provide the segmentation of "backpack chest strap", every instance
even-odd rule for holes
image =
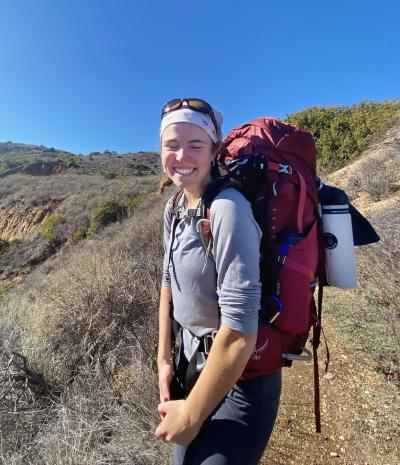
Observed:
[[[186,217],[196,218],[197,217],[204,217],[204,207],[202,203],[196,208],[184,208],[183,206],[179,206],[175,207],[173,212],[172,214],[176,219],[180,220]]]

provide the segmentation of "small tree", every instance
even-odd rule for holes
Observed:
[[[41,226],[40,230],[40,234],[44,237],[51,242],[55,242],[59,237],[55,229],[57,225],[65,221],[65,215],[61,214],[52,214],[44,220]]]
[[[116,198],[111,198],[103,201],[94,211],[91,216],[90,221],[88,232],[87,236],[90,238],[106,225],[119,221],[127,217],[127,205],[120,203]]]

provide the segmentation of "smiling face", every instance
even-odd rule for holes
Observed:
[[[212,141],[206,132],[196,125],[189,123],[175,123],[166,127],[162,134],[161,147],[161,158],[163,167],[167,174],[178,188],[182,188],[187,192],[199,197],[203,194],[204,187],[211,179],[211,163],[214,158],[214,154],[212,150]]]

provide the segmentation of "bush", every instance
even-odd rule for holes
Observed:
[[[145,195],[141,195],[128,200],[128,201],[126,205],[127,207],[127,212],[129,217],[133,216],[134,213],[137,208],[142,204],[146,197]]]
[[[90,222],[87,236],[90,238],[106,225],[119,221],[127,217],[127,209],[126,205],[114,198],[104,200],[94,211],[90,218]]]
[[[40,230],[40,234],[44,237],[51,242],[55,242],[59,237],[55,229],[57,225],[65,221],[65,215],[61,214],[52,214],[44,220],[41,226]]]
[[[109,172],[109,171],[107,172],[101,172],[102,177],[106,179],[114,179],[116,178],[116,174],[113,172]]]
[[[290,123],[303,128],[311,132],[315,139],[318,155],[318,169],[323,173],[331,172],[341,168],[353,160],[376,138],[381,135],[394,124],[395,118],[400,110],[400,100],[380,102],[365,102],[349,107],[344,106],[322,107],[313,107],[287,116],[286,121]]]
[[[76,242],[83,239],[85,237],[85,233],[80,230],[76,230],[70,237],[71,241]]]
[[[375,359],[377,370],[382,372],[392,381],[400,385],[399,371],[400,363],[400,283],[398,278],[398,266],[400,258],[400,238],[398,232],[400,228],[400,206],[398,201],[395,197],[386,207],[375,210],[370,214],[369,219],[376,228],[381,238],[380,242],[364,247],[356,247],[356,258],[358,274],[358,288],[350,291],[332,287],[327,289],[325,304],[327,311],[334,315],[339,327],[345,331],[350,339],[359,345]]]
[[[160,272],[160,263],[154,264],[155,257],[161,259],[160,254],[156,256],[152,232],[148,230],[147,244],[142,244],[133,255],[126,251],[111,250],[108,242],[104,243],[99,250],[83,250],[61,269],[54,271],[30,304],[21,324],[23,331],[23,351],[38,369],[52,385],[62,389],[83,370],[90,368],[96,376],[101,375],[104,369],[113,373],[118,372],[118,366],[125,366],[130,363],[130,357],[125,350],[136,341],[142,357],[142,362],[149,366],[153,365],[156,343],[156,321]],[[46,354],[51,354],[50,358],[46,358]]]
[[[3,262],[3,259],[6,260],[8,259],[13,250],[19,248],[23,244],[23,240],[16,239],[14,240],[8,241],[4,240],[0,240],[0,262]],[[2,271],[1,269],[0,272]]]
[[[9,249],[10,245],[8,241],[0,239],[0,257]]]
[[[144,164],[136,163],[130,163],[129,162],[128,167],[132,172],[133,175],[138,176],[142,176],[152,174],[154,173],[154,170],[151,170],[150,167]]]
[[[79,163],[77,162],[77,158],[79,157],[72,155],[67,155],[62,158],[62,163],[64,167],[64,168],[68,169],[75,168],[79,168]]]

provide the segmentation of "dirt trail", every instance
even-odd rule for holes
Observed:
[[[374,362],[369,356],[341,337],[336,328],[333,319],[324,315],[324,327],[331,355],[331,360],[328,374],[324,374],[325,349],[321,343],[319,355],[321,394],[322,434],[315,433],[313,406],[313,371],[311,363],[297,363],[293,368],[284,370],[284,381],[279,417],[262,465],[285,465],[289,464],[302,465],[400,465],[400,402],[397,388],[374,370]]]

